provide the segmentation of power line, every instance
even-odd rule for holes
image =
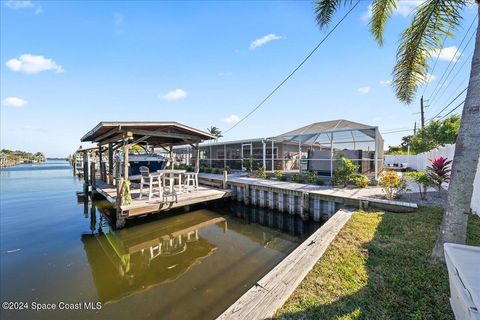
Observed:
[[[414,131],[414,129],[406,129],[402,130],[392,131],[387,132],[389,131],[385,132],[381,132],[382,135],[387,134],[397,133],[402,132]]]
[[[452,100],[438,113],[435,116],[428,120],[428,122],[429,122],[437,117],[445,110],[459,97],[468,89],[468,86],[463,90]]]
[[[440,85],[438,90],[434,97],[432,98],[431,99],[431,104],[437,98],[441,91],[442,87],[445,90],[451,82],[446,86],[444,88],[444,85],[447,80],[452,72],[455,68],[456,64],[455,63],[448,73],[443,82],[442,85]],[[474,31],[466,44],[460,53],[460,54],[457,60],[461,57],[464,51],[468,45],[469,45],[476,33],[475,31]],[[459,50],[458,48],[457,51]],[[454,56],[455,57],[456,53]]]
[[[441,52],[444,47],[446,40],[448,36],[448,34],[444,37],[441,48],[438,51],[438,53],[436,59],[434,63],[434,65],[430,73],[432,76],[434,71],[440,56]],[[427,89],[430,82],[429,80],[426,84],[422,93],[422,98],[425,94],[426,90]]]
[[[432,96],[436,95],[436,93],[435,93],[439,88],[440,84],[444,78],[452,62],[456,56],[459,50],[473,25],[477,18],[477,16],[475,16],[466,32],[463,37],[453,56],[453,59],[450,60],[438,83],[437,84],[432,93],[430,96],[430,101],[433,101]],[[460,55],[461,57],[461,54],[464,52],[461,52]],[[452,70],[454,68],[453,66]]]
[[[358,0],[350,9],[335,25],[317,45],[302,61],[288,76],[269,93],[261,102],[246,115],[231,127],[224,132],[225,133],[230,131],[237,126],[257,110],[285,83],[294,75],[317,50],[323,43],[335,30],[346,18],[356,7],[360,2],[360,0]]]
[[[462,102],[446,114],[439,119],[440,120],[444,119],[445,118],[454,111],[464,104],[465,100],[462,101]]]
[[[464,61],[453,77],[438,97],[441,98],[446,91],[446,90],[453,82],[460,73],[463,68],[466,64],[466,62],[471,61],[470,59],[473,55],[473,50],[469,55]],[[463,80],[456,89],[452,91],[455,92],[456,92],[463,82]],[[447,98],[447,102],[453,95],[453,92],[448,99]],[[467,76],[469,76],[468,73]]]

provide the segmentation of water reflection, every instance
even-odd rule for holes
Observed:
[[[201,313],[203,318],[213,318],[219,314],[295,248],[303,237],[308,236],[314,227],[292,216],[229,202],[220,202],[203,209],[181,214],[172,214],[160,219],[155,219],[145,222],[140,219],[135,224],[120,230],[112,229],[105,214],[97,215],[96,210],[107,213],[109,208],[102,202],[96,202],[89,209],[91,234],[82,234],[82,240],[100,301],[109,304],[130,296],[151,291],[169,295],[169,302],[163,300],[157,303],[156,308],[162,311],[162,317],[169,313],[168,318],[191,318]],[[189,308],[181,307],[188,304]]]

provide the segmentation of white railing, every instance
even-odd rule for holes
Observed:
[[[453,144],[443,146],[426,152],[415,155],[386,155],[384,161],[385,165],[401,164],[405,164],[409,167],[416,170],[421,171],[425,170],[430,163],[430,159],[440,156],[446,157],[451,160],[454,158],[455,145]],[[474,181],[474,186],[472,198],[471,207],[474,213],[480,216],[480,161],[479,161],[476,174]]]

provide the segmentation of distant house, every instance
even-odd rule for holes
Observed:
[[[200,163],[202,167],[217,168],[223,168],[228,167],[234,170],[245,170],[253,161],[258,166],[264,166],[267,171],[317,172],[322,175],[331,175],[340,163],[338,156],[342,154],[359,165],[359,172],[376,178],[383,167],[383,139],[377,127],[342,119],[313,123],[277,136],[265,138],[257,138],[232,141],[206,143],[200,144]],[[195,153],[187,146],[175,148],[177,161],[189,164],[195,163]]]

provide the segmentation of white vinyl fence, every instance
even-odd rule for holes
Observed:
[[[385,155],[384,160],[385,165],[401,164],[402,163],[415,170],[422,171],[430,164],[430,160],[438,156],[442,156],[452,160],[454,156],[455,145],[451,144],[422,153],[415,155]],[[474,213],[480,216],[480,160],[479,162],[476,174],[474,181],[474,186],[471,207]]]

